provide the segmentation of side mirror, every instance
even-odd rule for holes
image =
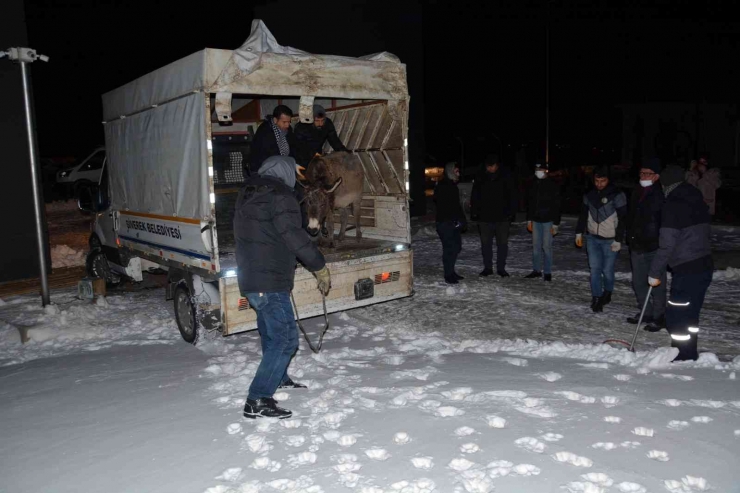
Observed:
[[[95,186],[84,186],[79,189],[78,208],[83,211],[93,213],[97,212],[97,201],[96,199],[98,194],[94,191]]]

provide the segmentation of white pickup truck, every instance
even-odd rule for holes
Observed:
[[[302,121],[312,121],[312,103],[323,103],[343,142],[364,166],[366,180],[361,212],[362,240],[357,242],[351,231],[336,248],[323,250],[332,276],[332,289],[325,301],[329,313],[412,295],[413,271],[408,200],[408,165],[407,148],[408,96],[405,66],[389,53],[357,58],[310,54],[278,44],[261,21],[255,20],[248,40],[237,50],[204,49],[102,95],[107,159],[99,184],[80,198],[80,209],[96,212],[88,258],[88,274],[115,283],[123,276],[141,282],[143,270],[155,267],[168,271],[167,299],[173,299],[177,324],[184,340],[195,344],[204,330],[217,330],[226,335],[256,328],[256,315],[239,291],[232,222],[235,199],[244,181],[243,163],[247,159],[253,131],[277,103],[294,107]],[[311,274],[300,266],[296,270],[294,294],[300,318],[323,314],[322,297]]]

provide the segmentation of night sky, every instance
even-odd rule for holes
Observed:
[[[621,122],[617,104],[622,102],[671,101],[738,103],[740,82],[740,19],[731,13],[734,2],[642,2],[563,2],[527,1],[490,2],[440,1],[411,2],[404,9],[393,8],[393,2],[302,2],[292,9],[280,2],[286,21],[267,23],[280,43],[311,51],[316,46],[336,45],[335,54],[357,56],[381,50],[409,54],[411,44],[424,47],[401,59],[410,66],[423,61],[423,82],[411,87],[412,104],[423,104],[427,154],[441,161],[456,157],[459,147],[453,136],[463,137],[470,160],[498,146],[491,134],[499,136],[505,145],[529,142],[536,147],[544,144],[545,88],[545,32],[549,9],[551,60],[551,141],[582,148],[619,146]],[[205,47],[236,49],[248,36],[256,2],[220,2],[187,9],[185,2],[156,1],[26,0],[26,15],[31,46],[52,58],[48,64],[35,63],[32,69],[41,156],[81,155],[103,141],[100,94]],[[384,17],[395,26],[423,19],[423,43],[410,39],[404,29],[381,29]],[[347,18],[351,19],[354,35],[332,40],[333,26]],[[313,10],[323,21],[303,22],[307,9]]]

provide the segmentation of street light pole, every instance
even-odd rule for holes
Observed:
[[[461,160],[460,158],[461,164],[460,162],[461,170],[461,175],[464,170],[464,145],[463,140],[459,137],[455,136],[454,138],[460,143],[461,149]]]
[[[46,264],[47,250],[44,232],[44,219],[43,196],[40,183],[38,149],[35,128],[31,83],[31,79],[28,64],[38,59],[47,62],[48,56],[37,54],[35,50],[28,48],[23,47],[19,48],[11,48],[6,51],[0,51],[0,58],[6,57],[20,65],[21,71],[28,146],[30,160],[35,219],[35,224],[38,252],[39,267],[42,293],[42,306],[50,305],[50,297],[47,268]]]
[[[545,166],[549,168],[550,128],[550,1],[548,0],[547,7],[546,32],[546,131],[545,154]]]

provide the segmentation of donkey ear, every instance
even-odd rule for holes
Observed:
[[[335,191],[337,187],[341,184],[342,180],[342,177],[341,177],[337,179],[337,180],[330,188],[326,188],[327,193],[331,193]]]

